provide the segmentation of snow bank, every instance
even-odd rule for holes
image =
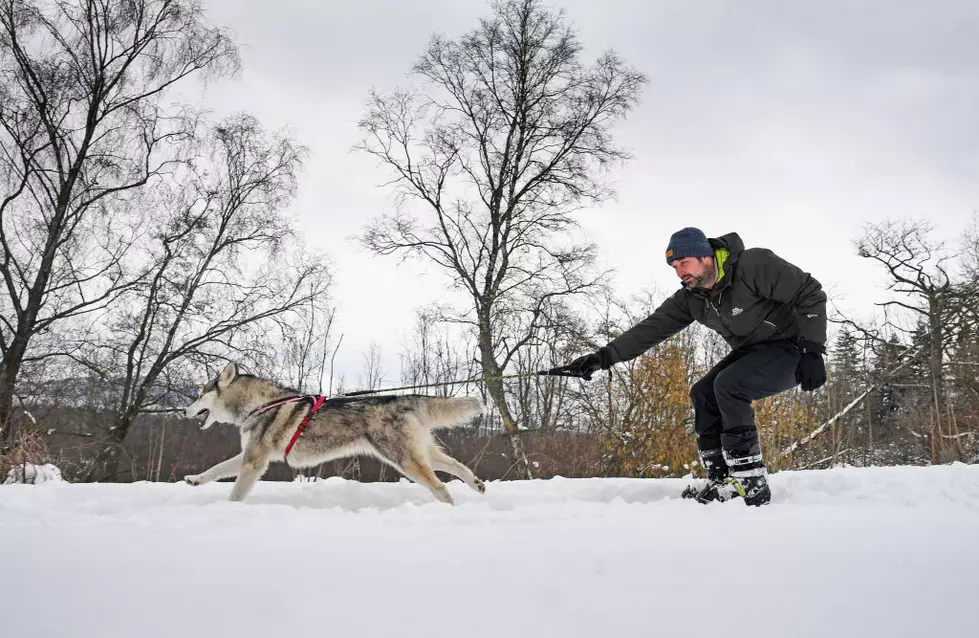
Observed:
[[[54,465],[49,463],[42,465],[37,465],[30,463],[26,463],[14,467],[10,469],[3,483],[4,485],[17,484],[39,484],[52,481],[59,482],[63,480],[60,469]]]

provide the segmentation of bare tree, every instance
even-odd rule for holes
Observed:
[[[933,463],[956,451],[947,444],[951,424],[947,417],[948,399],[945,369],[951,334],[949,328],[960,323],[962,307],[957,301],[958,288],[950,272],[949,263],[957,257],[931,236],[933,228],[926,222],[887,222],[879,225],[869,225],[857,245],[859,256],[874,260],[884,266],[890,280],[887,288],[902,296],[882,303],[884,309],[899,308],[914,322],[906,329],[889,319],[888,327],[910,336],[910,341],[919,348],[924,366],[918,378],[923,389],[908,388],[904,392],[908,397],[905,411],[916,421],[923,418],[930,422],[927,438]],[[907,426],[915,436],[913,423]],[[910,369],[912,373],[917,369],[913,364]]]
[[[876,362],[866,389],[809,435],[785,449],[789,453],[826,430],[866,399],[875,399],[878,409],[868,406],[870,412],[883,410],[890,422],[901,413],[908,422],[904,424],[910,435],[929,442],[933,463],[956,452],[955,445],[948,446],[946,441],[957,441],[958,435],[948,388],[950,353],[954,343],[969,338],[968,305],[968,276],[963,280],[955,276],[951,264],[960,256],[932,238],[932,225],[922,222],[888,222],[867,225],[863,234],[855,243],[859,255],[882,265],[888,274],[887,288],[898,296],[878,304],[886,310],[883,328],[868,327],[851,318],[843,317],[841,322],[863,337],[875,350]],[[915,432],[916,424],[922,420],[931,422],[927,436]],[[868,422],[868,440],[873,441],[873,426]],[[904,340],[898,340],[896,334],[903,334]]]
[[[975,214],[971,226],[966,229],[962,241],[963,247],[962,254],[961,271],[955,290],[956,305],[961,309],[957,323],[950,326],[955,336],[955,348],[969,350],[971,346],[972,352],[962,353],[957,362],[962,365],[979,366],[979,350],[974,346],[979,345],[979,214]],[[974,387],[979,387],[979,383],[973,382]],[[976,374],[973,379],[979,378]]]
[[[167,144],[188,131],[181,113],[164,110],[168,90],[191,76],[231,69],[237,65],[237,51],[223,32],[204,25],[200,5],[194,0],[59,0],[51,2],[0,0],[0,274],[7,297],[0,320],[0,425],[8,420],[15,384],[33,338],[57,323],[107,306],[131,283],[120,263],[136,237],[119,214],[129,196],[172,166]]]
[[[476,374],[472,364],[471,343],[467,343],[464,339],[454,338],[446,324],[438,322],[439,311],[435,309],[424,309],[416,311],[416,319],[412,336],[412,341],[406,344],[402,352],[402,368],[401,373],[402,383],[410,385],[432,385],[431,393],[440,396],[455,396],[462,388],[458,381],[462,379],[474,378]]]
[[[957,411],[948,410],[953,429],[969,430],[972,447],[963,457],[979,463],[979,214],[973,216],[972,225],[967,228],[963,238],[963,258],[961,275],[956,290],[956,303],[961,310],[956,323],[948,327],[952,334],[950,352],[950,371],[956,397],[959,402]],[[954,427],[961,421],[961,428]]]
[[[929,368],[940,399],[944,396],[941,374],[945,347],[942,328],[957,310],[952,302],[953,284],[946,265],[954,257],[944,251],[943,246],[930,238],[931,225],[919,222],[870,224],[857,244],[859,255],[884,265],[890,279],[887,289],[903,295],[901,299],[892,299],[879,304],[886,308],[897,306],[907,311],[917,319],[916,325],[924,324]],[[908,333],[913,331],[890,322],[889,327]]]
[[[383,368],[381,360],[381,353],[380,348],[377,343],[371,343],[367,351],[364,355],[364,369],[361,378],[361,385],[364,390],[378,390],[383,382],[386,372]]]
[[[312,305],[326,303],[329,280],[325,268],[290,241],[292,233],[281,212],[294,194],[302,151],[287,137],[266,135],[252,116],[238,116],[214,128],[203,160],[176,177],[171,191],[164,194],[169,213],[154,230],[154,242],[143,283],[124,299],[133,302],[115,316],[107,360],[110,370],[122,370],[121,393],[109,442],[90,467],[89,475],[103,467],[105,478],[112,478],[118,448],[138,415],[147,409],[164,408],[175,387],[187,389],[186,364],[198,366],[231,355],[258,360],[278,357],[278,343],[268,337],[277,323],[284,330],[294,330],[295,321]]]
[[[267,353],[273,355],[269,362],[270,376],[288,380],[289,385],[296,388],[306,388],[319,394],[327,392],[324,382],[329,380],[327,367],[332,345],[331,339],[335,309],[329,303],[332,299],[322,291],[316,292],[317,282],[310,281],[311,293],[303,304],[290,313],[294,319],[288,323],[278,321],[278,351]]]
[[[604,53],[590,69],[580,63],[581,46],[562,12],[552,12],[539,0],[495,1],[492,16],[457,41],[434,37],[412,71],[430,84],[428,94],[397,92],[385,98],[373,92],[367,115],[360,123],[366,137],[357,148],[373,155],[391,172],[402,203],[415,202],[429,212],[425,223],[403,210],[374,222],[363,235],[363,244],[379,255],[421,256],[443,268],[468,298],[466,310],[448,318],[468,325],[474,331],[487,387],[509,434],[521,474],[531,476],[501,377],[521,348],[535,340],[545,305],[553,298],[587,291],[599,281],[592,273],[594,246],[572,241],[573,211],[584,204],[600,202],[612,193],[602,181],[604,168],[629,156],[613,145],[610,130],[636,104],[646,77],[626,66],[614,53]]]
[[[515,364],[517,372],[528,375],[514,379],[511,383],[516,400],[517,418],[532,429],[551,431],[564,427],[574,428],[576,409],[567,410],[570,401],[568,386],[577,382],[564,377],[532,375],[534,371],[552,367],[552,362],[569,360],[583,350],[582,343],[586,330],[584,321],[558,298],[545,309],[546,321],[540,323],[537,342],[530,343],[517,354]]]

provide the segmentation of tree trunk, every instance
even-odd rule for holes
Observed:
[[[103,448],[89,464],[79,473],[78,478],[79,482],[118,482],[119,464],[119,458],[123,449],[123,442],[138,413],[130,409],[120,413],[116,418],[109,434],[109,440]]]
[[[25,355],[27,342],[18,335],[12,341],[0,365],[0,455],[8,449],[11,439],[13,423],[13,396],[15,389],[15,383]]]
[[[480,325],[479,345],[484,375],[487,377],[486,385],[490,395],[502,419],[504,427],[508,433],[515,460],[515,466],[519,475],[528,479],[533,479],[532,471],[524,450],[520,433],[507,405],[500,369],[493,352],[490,332],[488,328]]]
[[[944,413],[945,393],[943,370],[943,356],[945,349],[943,330],[943,301],[934,297],[929,304],[929,369],[932,377],[934,389],[937,396],[936,402],[937,418],[941,418]]]
[[[121,443],[115,441],[115,437],[113,437],[113,442],[107,446],[99,456],[99,461],[94,465],[97,470],[101,465],[102,469],[101,474],[94,474],[96,481],[107,482],[118,482],[119,466],[119,460],[121,449]]]
[[[0,455],[4,454],[7,450],[11,438],[12,422],[12,416],[13,380],[16,374],[8,374],[5,362],[0,370]]]

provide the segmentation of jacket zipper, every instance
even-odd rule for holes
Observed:
[[[724,327],[730,334],[734,334],[729,325],[725,321],[719,311],[718,307],[714,305],[708,292],[705,296],[705,298],[708,304],[714,311],[718,318],[720,322]],[[723,292],[722,290],[719,296],[718,303],[720,303]]]

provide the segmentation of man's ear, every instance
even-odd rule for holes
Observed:
[[[221,372],[218,378],[218,387],[227,387],[238,375],[237,365],[233,362],[229,362]]]

